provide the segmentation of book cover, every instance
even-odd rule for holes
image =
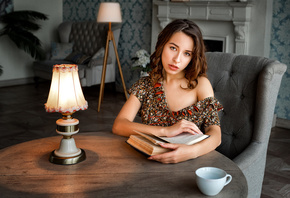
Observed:
[[[164,148],[160,146],[155,144],[146,138],[140,135],[131,135],[127,141],[127,143],[142,153],[146,154],[148,156],[164,153],[170,151],[170,149]]]

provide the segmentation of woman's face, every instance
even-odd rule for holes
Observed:
[[[161,56],[162,60],[162,64],[167,74],[169,74],[173,75],[181,73],[183,74],[183,71],[187,66],[190,62],[192,58],[193,44],[193,39],[189,36],[182,32],[175,32],[171,37],[168,42],[164,45],[163,51]]]

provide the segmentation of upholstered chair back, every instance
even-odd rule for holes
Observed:
[[[101,23],[97,23],[94,21],[85,21],[83,22],[74,23],[73,22],[71,31],[69,37],[69,41],[70,43],[74,43],[73,47],[73,51],[78,51],[88,55],[94,55],[100,48],[105,47],[108,28],[108,24]]]
[[[255,118],[255,112],[257,92],[258,77],[264,65],[270,61],[262,58],[245,56],[238,56],[231,54],[211,53],[207,55],[208,65],[208,76],[212,84],[216,98],[221,102],[225,109],[219,114],[221,122],[222,134],[222,143],[218,149],[222,153],[228,157],[233,159],[243,151],[250,144],[255,132],[254,128]]]
[[[267,58],[216,52],[209,52],[206,54],[208,65],[208,77],[214,89],[215,96],[220,102],[224,106],[224,110],[219,113],[221,122],[222,138],[222,144],[216,149],[231,159],[239,166],[245,175],[248,181],[249,197],[260,197],[265,167],[267,148],[272,125],[275,105],[282,77],[287,67],[283,64],[277,61],[267,59]]]

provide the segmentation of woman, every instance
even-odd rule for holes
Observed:
[[[152,68],[149,77],[144,77],[135,83],[129,91],[131,95],[124,105],[119,114],[115,120],[112,131],[116,134],[126,136],[130,136],[136,130],[146,133],[151,133],[160,136],[165,136],[172,137],[184,132],[195,134],[203,132],[211,136],[210,137],[194,145],[170,144],[169,142],[160,146],[173,150],[163,154],[154,155],[147,159],[155,160],[164,163],[176,163],[192,159],[205,154],[215,149],[221,142],[221,134],[220,123],[217,112],[223,108],[214,97],[213,89],[206,75],[207,65],[205,57],[205,49],[200,29],[196,24],[188,20],[175,20],[166,26],[163,31],[159,34],[156,46],[155,51],[150,58],[150,63]],[[142,119],[142,123],[133,122],[138,112],[139,112]]]

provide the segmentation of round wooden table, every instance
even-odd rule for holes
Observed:
[[[61,136],[50,137],[27,142],[16,145],[0,150],[0,187],[1,197],[51,197],[134,197],[206,197],[199,190],[195,181],[195,170],[200,167],[209,166],[221,168],[233,176],[232,182],[226,186],[216,197],[228,198],[239,197],[247,197],[248,192],[246,179],[241,171],[236,164],[226,157],[215,151],[196,159],[176,164],[163,164],[149,160],[143,155],[135,150],[126,143],[127,138],[115,135],[110,132],[93,132],[91,133],[80,133],[74,137],[76,141],[77,146],[85,150],[87,158],[85,161],[74,165],[58,165],[50,163],[48,159],[51,152],[59,146]]]

